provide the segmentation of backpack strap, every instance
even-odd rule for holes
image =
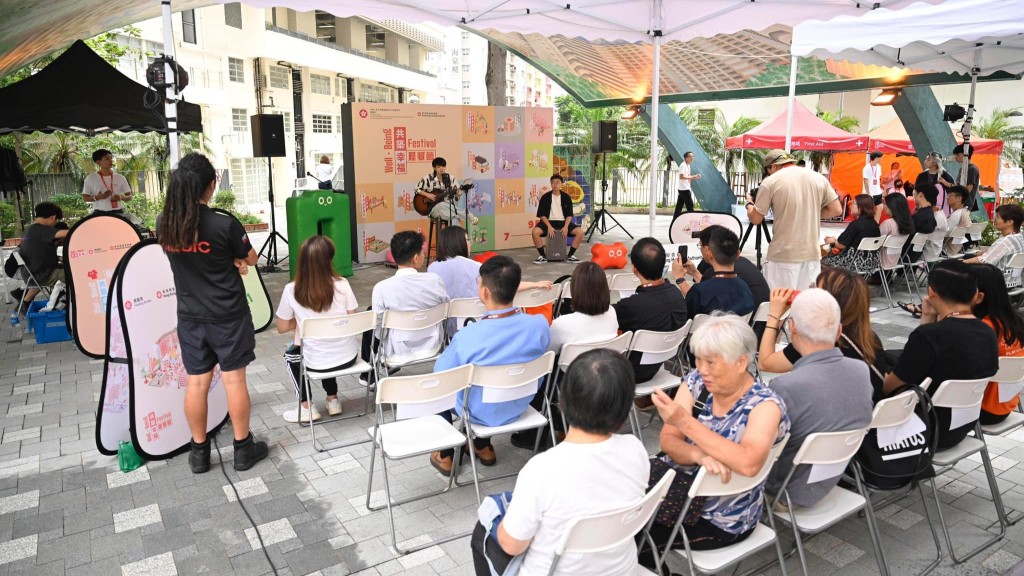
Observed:
[[[701,391],[695,399],[692,409],[692,414],[693,418],[698,418],[705,408],[707,400],[710,395],[710,393],[707,387],[702,387]]]

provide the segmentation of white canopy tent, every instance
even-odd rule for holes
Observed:
[[[831,57],[870,64],[966,74],[971,76],[970,99],[962,132],[964,143],[968,148],[978,76],[1002,71],[1013,74],[1024,74],[1024,3],[1020,0],[946,0],[938,4],[919,2],[897,11],[881,9],[859,16],[842,16],[826,21],[809,20],[794,27],[791,51],[794,56]],[[966,163],[961,173],[961,184],[967,175]]]

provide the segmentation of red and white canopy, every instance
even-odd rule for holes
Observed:
[[[849,151],[868,150],[868,137],[842,130],[824,121],[798,101],[795,100],[793,110],[792,139],[791,150]],[[744,134],[728,138],[726,144],[727,149],[785,149],[787,121],[787,111],[783,110],[779,115]]]

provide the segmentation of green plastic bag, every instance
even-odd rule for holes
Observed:
[[[121,441],[118,448],[118,459],[121,472],[130,472],[138,468],[144,464],[144,460],[136,452],[132,443]]]

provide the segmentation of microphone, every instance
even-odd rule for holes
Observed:
[[[311,173],[312,172],[307,171],[307,176],[311,177],[319,182],[324,182],[318,178]]]
[[[451,177],[448,173],[444,173],[443,175],[442,173],[442,180],[444,184],[444,187],[447,189],[451,187]]]

